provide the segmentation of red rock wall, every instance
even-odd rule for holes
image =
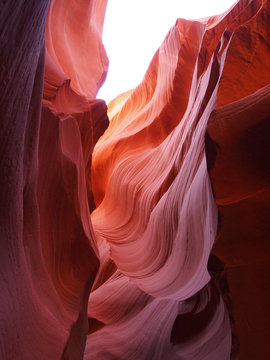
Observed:
[[[20,0],[1,3],[0,102],[1,125],[0,140],[1,193],[0,290],[0,359],[30,359],[165,360],[182,359],[189,360],[268,359],[270,355],[268,340],[269,298],[269,163],[268,159],[270,34],[269,30],[270,0],[241,0],[224,14],[196,21],[178,20],[154,56],[142,82],[136,89],[119,96],[108,105],[109,124],[104,101],[95,99],[97,92],[106,76],[108,61],[101,40],[106,1],[58,0],[33,2]],[[46,57],[43,49],[46,36]]]
[[[0,300],[1,304],[0,359],[82,359],[88,330],[87,305],[90,290],[99,266],[99,257],[90,217],[90,208],[94,208],[91,186],[91,155],[94,144],[108,125],[105,102],[95,99],[97,91],[105,77],[108,63],[101,41],[101,34],[106,2],[90,1],[51,1],[48,11],[46,27],[46,58],[44,49],[45,39],[45,25],[48,1],[12,1],[1,4],[1,203]],[[41,110],[42,92],[43,105]]]
[[[155,55],[141,84],[133,91],[121,95],[109,104],[110,126],[94,148],[92,181],[97,208],[91,216],[101,255],[101,265],[88,306],[89,316],[98,321],[88,337],[85,358],[112,359],[223,359],[236,358],[240,341],[239,359],[268,358],[269,350],[266,325],[263,314],[268,314],[269,290],[269,276],[263,275],[269,263],[269,247],[267,241],[269,233],[267,218],[269,200],[267,194],[269,179],[268,145],[269,85],[269,1],[241,1],[223,15],[199,21],[178,20]],[[225,263],[228,275],[230,294],[223,265],[211,252],[216,237],[218,209],[220,213],[219,237],[213,252]],[[233,345],[229,320],[235,318]],[[258,276],[258,287],[252,287],[249,278],[255,283]],[[209,284],[209,272],[213,278]],[[205,131],[207,150],[205,154]],[[257,214],[252,211],[253,205]]]

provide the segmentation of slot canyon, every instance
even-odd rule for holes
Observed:
[[[270,360],[270,112],[270,0],[239,0],[224,13],[197,20],[177,19],[153,57],[142,80],[135,89],[122,93],[107,104],[96,96],[106,78],[109,61],[101,39],[107,0],[0,0],[0,329],[0,360]]]

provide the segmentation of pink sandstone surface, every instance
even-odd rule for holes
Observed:
[[[102,30],[107,1],[59,0],[1,1],[0,24],[1,28],[0,113],[1,122],[0,139],[1,196],[0,217],[0,359],[139,360],[254,360],[267,360],[270,356],[269,336],[270,300],[269,192],[270,174],[269,158],[270,74],[270,0],[240,0],[224,14],[195,21],[178,19],[155,54],[142,82],[135,89],[120,95],[108,105],[95,97],[106,76],[108,61],[102,42]]]

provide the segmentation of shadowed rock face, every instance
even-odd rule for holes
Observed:
[[[0,359],[82,359],[88,330],[87,305],[90,290],[99,266],[98,252],[90,218],[90,208],[94,208],[91,186],[91,155],[94,144],[108,125],[105,102],[95,99],[96,93],[106,73],[107,59],[101,43],[101,33],[106,1],[100,6],[97,1],[50,1],[20,1],[1,2],[1,101],[0,105],[1,117],[1,201],[0,300],[1,304],[0,319]],[[83,57],[84,65],[81,60],[81,53],[76,53],[76,45],[85,53],[91,46],[91,55]],[[46,58],[44,51],[46,22]],[[41,109],[43,87],[43,105]]]
[[[101,40],[106,1],[59,0],[47,1],[19,1],[1,2],[0,143],[1,190],[0,295],[0,358],[5,359],[174,360],[269,359],[269,258],[269,162],[270,72],[270,1],[241,0],[224,14],[196,21],[178,20],[154,56],[142,82],[136,89],[119,96],[108,105],[109,124],[106,103],[95,96],[106,76],[108,61]],[[43,49],[46,37],[46,57]]]

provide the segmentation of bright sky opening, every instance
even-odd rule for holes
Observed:
[[[175,24],[176,18],[197,19],[218,14],[224,12],[236,2],[235,0],[108,0],[103,33],[103,42],[110,62],[107,78],[104,84],[100,90],[97,97],[105,100],[107,103],[123,92],[134,88],[139,84],[143,77],[154,54],[161,44],[169,30]]]

